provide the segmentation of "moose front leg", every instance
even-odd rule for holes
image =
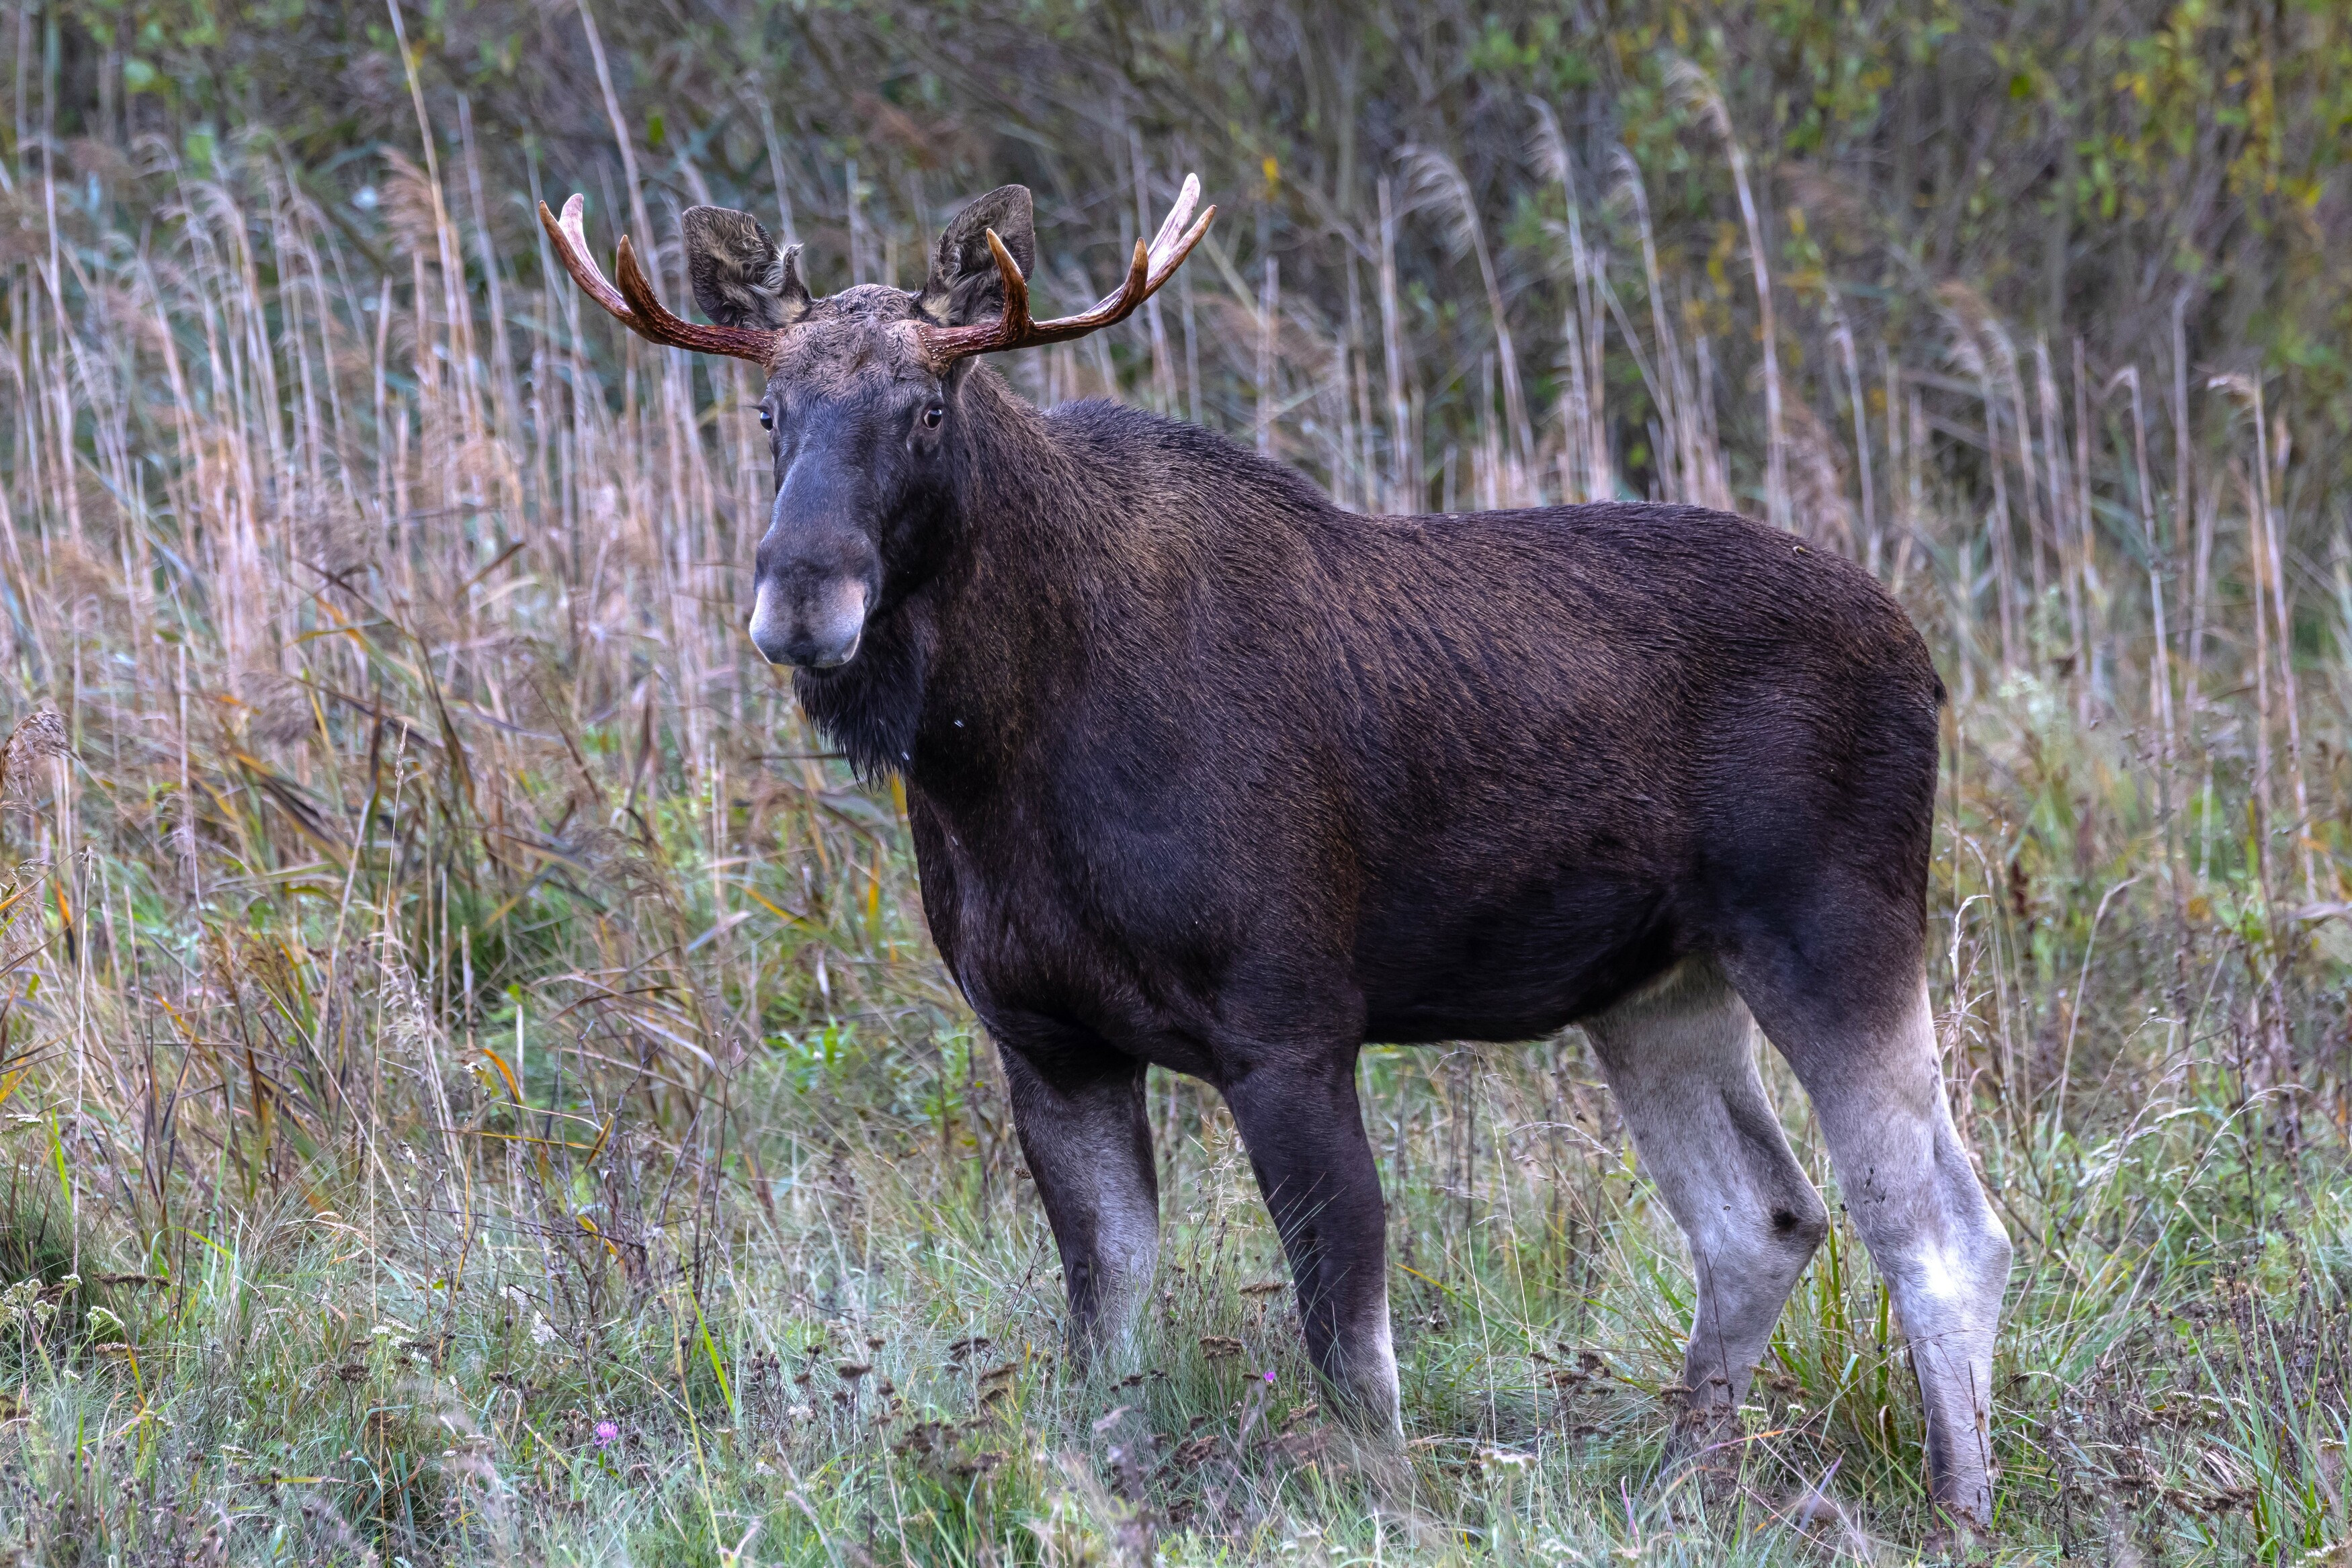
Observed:
[[[1006,1072],[1016,1132],[1057,1243],[1071,1313],[1071,1342],[1083,1352],[1121,1354],[1128,1348],[1156,1267],[1159,1229],[1157,1181],[1144,1095],[1146,1064],[1103,1048],[1076,1051],[1055,1049],[1031,1055],[1010,1044],[1000,1053]]]
[[[1385,1279],[1385,1217],[1376,1164],[1364,1129],[1354,1081],[1356,1052],[1352,1050],[1320,1061],[1257,1066],[1222,1086],[1292,1268],[1307,1347],[1340,1414],[1360,1427],[1391,1438],[1402,1438],[1401,1406]]]

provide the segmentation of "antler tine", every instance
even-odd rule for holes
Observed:
[[[637,326],[626,303],[602,274],[587,246],[583,225],[583,198],[576,193],[567,200],[559,221],[542,200],[538,214],[564,266],[581,289],[606,311],[631,327]]]
[[[1167,252],[1165,261],[1156,267],[1150,285],[1150,289],[1156,292],[1183,262],[1206,233],[1218,209],[1213,205],[1202,211],[1199,218]]]
[[[1197,174],[1188,173],[1173,206],[1150,243],[1150,251],[1156,266],[1170,244],[1183,229],[1199,203],[1201,189]]]
[[[1150,244],[1138,240],[1122,287],[1081,314],[1036,323],[1029,315],[1026,282],[993,230],[985,234],[1004,286],[1005,304],[997,321],[945,329],[919,326],[918,333],[935,368],[942,372],[957,360],[981,354],[1069,340],[1123,320],[1166,282],[1204,235],[1217,210],[1210,206],[1188,230],[1182,227],[1199,201],[1198,176],[1188,175],[1173,208]]]
[[[1001,347],[1018,347],[1033,328],[1026,281],[1018,265],[994,230],[989,227],[983,233],[1000,276],[1005,299],[993,332],[1002,340]]]
[[[539,214],[566,267],[582,289],[605,310],[639,335],[658,344],[746,360],[764,366],[772,360],[784,332],[688,323],[664,308],[636,259],[630,239],[625,235],[619,243],[616,265],[620,287],[606,280],[593,260],[584,236],[582,197],[576,193],[568,199],[559,221],[541,202]]]

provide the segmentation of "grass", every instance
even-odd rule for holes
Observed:
[[[0,1073],[0,1540],[38,1563],[1355,1563],[1910,1560],[1928,1540],[1915,1396],[1883,1292],[1843,1217],[1802,1099],[1774,1062],[1774,1092],[1837,1222],[1787,1312],[1751,1404],[1738,1496],[1710,1508],[1659,1467],[1691,1281],[1581,1041],[1368,1053],[1364,1100],[1389,1194],[1408,1459],[1376,1463],[1320,1419],[1266,1222],[1227,1117],[1199,1085],[1154,1078],[1168,1231],[1159,1295],[1131,1363],[1084,1369],[1063,1355],[1057,1269],[987,1047],[925,943],[895,787],[851,778],[742,643],[736,605],[766,494],[742,374],[621,342],[451,205],[476,170],[392,167],[373,265],[261,149],[215,180],[88,149],[75,181],[16,174],[13,201],[56,201],[55,252],[14,264],[5,288],[13,400],[0,444],[8,620]],[[2352,1281],[2352,940],[2344,925],[2346,660],[2327,573],[2290,550],[2255,484],[2207,497],[2195,572],[2157,563],[2174,618],[2157,642],[2124,408],[2019,466],[2016,528],[1989,536],[1970,469],[1910,457],[1900,529],[1864,540],[1934,638],[1956,686],[1935,862],[1931,977],[1956,1106],[2019,1251],[1995,1400],[2001,1557],[2278,1564],[2347,1561]],[[1551,416],[1422,454],[1413,485],[1508,502],[1611,484],[1607,444]],[[1720,488],[1735,467],[1692,406],[1656,470]],[[1109,358],[1058,350],[1014,369],[1040,396],[1115,383]],[[1348,494],[1394,495],[1396,463],[1363,428],[1331,444]],[[1299,410],[1260,406],[1272,440],[1321,453]],[[2025,383],[1992,354],[1984,407]],[[1236,320],[1278,298],[1237,275]],[[1792,445],[1790,486],[1828,459]]]
[[[617,1070],[554,1019],[483,1018],[469,1053],[425,1009],[379,1023],[374,1121],[268,1090],[167,1222],[131,1173],[94,1157],[121,1132],[102,1107],[17,1120],[87,1148],[16,1165],[14,1214],[83,1209],[80,1257],[49,1229],[7,1239],[29,1282],[2,1302],[17,1385],[0,1499],[45,1560],[897,1561],[1170,1560],[1721,1559],[1900,1554],[1926,1532],[1914,1403],[1883,1293],[1843,1223],[1792,1301],[1757,1392],[1742,1500],[1707,1511],[1656,1469],[1690,1289],[1671,1223],[1644,1186],[1576,1041],[1487,1053],[1376,1051],[1365,1074],[1395,1208],[1396,1307],[1412,1447],[1407,1477],[1360,1465],[1318,1417],[1271,1240],[1228,1119],[1192,1085],[1156,1083],[1171,1221],[1160,1297],[1134,1365],[1085,1372],[1061,1356],[1055,1259],[969,1032],[931,998],[887,991],[851,1020],[779,1031],[702,1081],[673,1053]],[[2009,1094],[1979,1096],[1971,1130],[2021,1255],[1998,1375],[2004,1550],[2175,1560],[2322,1561],[2346,1539],[2344,1286],[2352,1244],[2339,1121],[2262,1070],[2211,1006],[2204,1022],[2150,1014],[2137,1041],[2102,1023],[2083,1079],[2116,1119],[2089,1136]],[[1826,1184],[1827,1166],[1783,1082],[1801,1155]],[[102,1292],[74,1332],[45,1312]],[[2228,988],[2230,956],[2195,977]]]

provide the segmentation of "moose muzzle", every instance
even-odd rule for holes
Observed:
[[[821,460],[802,459],[793,465],[776,496],[771,525],[757,551],[755,601],[748,630],[756,648],[772,664],[827,670],[846,664],[856,655],[879,585],[880,560],[870,529],[874,508],[862,483]]]

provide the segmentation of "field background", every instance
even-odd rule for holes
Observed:
[[[1091,300],[1191,168],[1223,211],[1202,253],[1132,325],[1003,367],[1039,400],[1108,393],[1196,420],[1291,461],[1366,511],[1649,496],[1739,507],[1869,563],[1926,628],[1952,693],[1933,884],[1931,977],[1956,1111],[2019,1249],[1995,1409],[2003,1556],[2148,1564],[2350,1563],[2352,556],[2352,14],[2332,0],[1578,0],[1557,7],[971,0],[949,4],[10,0],[0,11],[0,1551],[39,1563],[1536,1563],[1911,1560],[1926,1542],[1916,1398],[1882,1289],[1843,1220],[1796,1293],[1752,1401],[1741,1496],[1712,1510],[1657,1469],[1691,1281],[1581,1041],[1367,1053],[1366,1100],[1388,1189],[1411,1475],[1368,1475],[1315,1412],[1270,1230],[1213,1096],[1154,1077],[1169,1236],[1144,1357],[1123,1381],[1062,1359],[1058,1271],[988,1050],[926,943],[897,793],[832,758],[740,631],[768,484],[748,371],[631,340],[553,272],[531,205],[582,190],[599,251],[629,228],[683,306],[675,214],[698,200],[740,205],[802,242],[816,285],[917,280],[931,237],[961,198],[1016,178],[1038,193],[1042,305]],[[1831,1186],[1804,1104],[1772,1064],[1800,1156]]]

